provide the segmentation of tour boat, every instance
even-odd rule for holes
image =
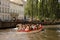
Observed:
[[[23,31],[17,30],[17,32],[38,32],[42,30],[43,29],[37,29],[39,30],[35,30],[27,31]]]
[[[41,29],[37,29],[39,30],[34,30],[26,32],[24,31],[18,31],[20,30],[16,31],[20,33],[20,34],[24,34],[35,33],[39,33],[39,32],[43,30]]]
[[[30,31],[25,31],[24,29],[24,31],[17,29],[17,32],[22,33],[37,33],[43,30],[43,28],[41,24],[39,29],[31,30],[32,31],[28,30]]]

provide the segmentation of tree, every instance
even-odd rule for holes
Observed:
[[[58,11],[57,18],[60,19],[60,1],[58,4]]]
[[[39,4],[39,13],[42,18],[43,19],[47,19],[45,18],[52,19],[58,18],[57,14],[58,16],[58,0],[41,0]],[[57,17],[56,18],[56,16],[57,16]]]
[[[26,8],[25,12],[27,12],[25,14],[29,15],[31,17],[33,18],[31,19],[36,18],[37,18],[41,20],[44,20],[48,18],[49,20],[53,20],[58,19],[60,18],[59,14],[60,15],[59,9],[60,11],[58,4],[58,0],[27,0],[27,4],[25,10]]]
[[[37,15],[38,17],[38,0],[27,0],[27,5],[25,7],[25,15],[27,15],[32,18],[32,21],[34,17],[35,19]]]

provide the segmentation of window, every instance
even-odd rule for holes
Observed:
[[[1,1],[0,4],[1,6]]]
[[[0,12],[4,13],[4,7],[2,7],[2,11]]]
[[[6,7],[4,10],[5,14],[6,12]]]
[[[1,6],[0,8],[0,14],[1,12]]]
[[[6,8],[6,13],[8,13],[8,8]]]
[[[9,7],[8,9],[8,14],[9,12]]]
[[[2,6],[1,8],[1,14],[2,12]]]
[[[5,13],[7,13],[7,8],[5,8]]]
[[[1,2],[0,0],[0,4],[1,6]]]

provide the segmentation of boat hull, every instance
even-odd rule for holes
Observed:
[[[43,30],[41,29],[37,29],[39,30],[34,30],[26,32],[24,31],[16,31],[23,34],[33,33],[37,33]]]

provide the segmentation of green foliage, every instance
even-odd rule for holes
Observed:
[[[47,18],[51,20],[57,19],[58,18],[59,20],[60,16],[59,17],[60,12],[59,9],[60,11],[60,4],[58,2],[58,0],[27,0],[27,5],[25,7],[25,15],[29,15],[29,17],[37,18],[41,20],[43,20]],[[59,6],[57,5],[59,4]]]

